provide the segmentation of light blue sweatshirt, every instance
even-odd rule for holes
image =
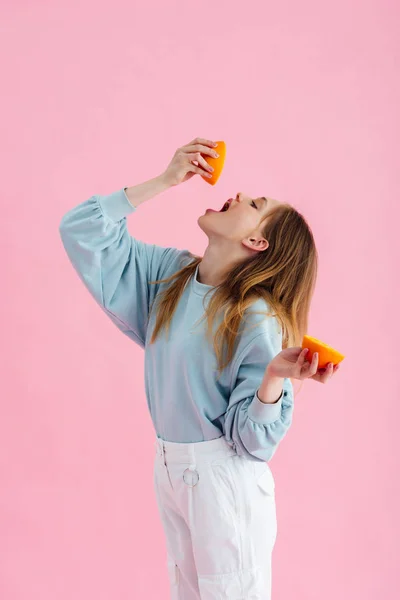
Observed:
[[[276,318],[253,313],[270,309],[261,298],[246,311],[246,322],[242,322],[233,359],[218,378],[216,354],[205,336],[206,318],[198,324],[204,312],[205,293],[213,287],[199,282],[196,273],[186,286],[171,323],[168,339],[163,329],[154,344],[148,344],[155,324],[155,310],[148,311],[156,294],[169,284],[149,284],[148,281],[165,278],[193,260],[189,250],[146,243],[132,236],[127,229],[127,216],[139,209],[130,203],[123,188],[108,195],[94,195],[70,210],[62,218],[59,229],[62,241],[69,258],[81,280],[102,309],[120,330],[145,350],[145,390],[148,406],[157,437],[174,442],[196,442],[210,440],[224,435],[229,444],[240,454],[255,460],[269,461],[291,424],[293,409],[293,388],[290,379],[284,379],[282,395],[276,403],[266,404],[261,402],[257,394],[267,364],[282,348],[282,337]]]

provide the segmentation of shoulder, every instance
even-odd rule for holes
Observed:
[[[165,278],[171,276],[185,266],[186,266],[193,260],[191,253],[188,249],[184,249],[173,247],[166,247],[153,244],[144,244],[142,243],[150,257],[150,264],[152,268],[154,278]]]
[[[266,361],[270,360],[282,350],[282,334],[279,322],[270,305],[263,299],[259,299],[247,308],[241,322],[234,359],[232,365],[233,375],[243,362],[255,363],[260,362],[261,365]]]

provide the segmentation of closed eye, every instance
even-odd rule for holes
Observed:
[[[257,205],[255,204],[254,199],[251,203],[251,205],[257,209],[258,209]]]

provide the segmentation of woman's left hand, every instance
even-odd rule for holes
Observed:
[[[305,359],[308,349],[299,347],[291,347],[282,350],[279,354],[274,357],[267,367],[268,374],[274,377],[301,379],[311,378],[322,383],[326,383],[339,368],[339,364],[335,365],[329,363],[326,368],[318,369],[318,352],[314,353],[311,363]]]

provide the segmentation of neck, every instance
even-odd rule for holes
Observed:
[[[208,246],[198,267],[198,278],[200,282],[206,285],[215,286],[219,285],[224,279],[227,273],[235,266],[240,263],[248,257],[248,254],[242,251],[234,250],[226,248],[216,248]]]

